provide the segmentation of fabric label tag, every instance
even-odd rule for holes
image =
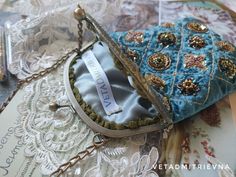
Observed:
[[[97,59],[91,50],[87,50],[82,56],[82,59],[95,82],[96,88],[103,107],[107,115],[110,115],[117,112],[121,111],[121,109],[116,102],[113,95],[110,84],[105,72],[104,71],[99,63]]]

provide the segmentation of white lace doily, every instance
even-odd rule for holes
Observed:
[[[67,104],[68,100],[64,88],[61,68],[57,71],[38,81],[32,83],[24,89],[26,94],[23,103],[19,105],[18,111],[20,114],[19,126],[17,128],[17,136],[24,138],[27,145],[25,152],[25,156],[34,158],[41,166],[41,173],[47,175],[54,171],[57,167],[90,144],[94,134],[89,127],[84,124],[77,115],[72,114],[70,110],[66,108],[61,109],[55,113],[50,112],[48,108],[50,101],[56,100],[60,104]],[[33,15],[14,24],[11,29],[11,35],[13,42],[13,50],[18,51],[13,54],[14,63],[11,66],[11,71],[20,78],[22,78],[40,70],[48,67],[61,56],[71,49],[76,47],[77,33],[76,22],[73,18],[72,13],[76,3],[54,10],[56,11],[45,12],[45,8],[38,11],[31,12],[34,8],[24,8],[27,12],[24,13]],[[143,152],[139,149],[145,144],[147,135],[135,136],[137,137],[119,139],[113,140],[100,150],[71,170],[67,175],[92,176],[95,174],[98,176],[159,176],[152,169],[159,157],[158,149],[154,146],[159,143],[156,139],[151,148]],[[83,1],[83,7],[88,8],[93,15],[98,17],[98,21],[102,19],[106,22],[112,21],[112,17],[120,10],[115,8],[123,1],[110,1],[102,0],[90,9],[94,3],[93,1]],[[35,15],[42,10],[40,16]],[[110,15],[106,10],[110,8]],[[20,0],[16,5],[20,5]]]
[[[41,170],[42,174],[47,175],[53,172],[61,164],[66,161],[80,151],[92,143],[92,139],[94,134],[88,126],[79,118],[77,114],[73,114],[69,108],[63,108],[54,113],[48,109],[49,103],[56,100],[60,104],[68,104],[68,100],[65,91],[63,81],[62,68],[55,73],[51,74],[44,78],[25,87],[25,92],[27,93],[24,98],[24,102],[18,106],[18,111],[21,115],[20,118],[19,125],[16,129],[16,136],[24,138],[26,145],[25,156],[34,158],[41,166]],[[129,175],[144,176],[158,176],[152,169],[159,157],[157,147],[152,147],[149,153],[145,155],[141,154],[139,148],[146,143],[146,134],[135,136],[135,137],[110,140],[108,144],[101,149],[86,160],[82,161],[79,165],[67,173],[71,173],[83,176],[92,176],[96,173],[98,177],[103,176],[125,176]]]

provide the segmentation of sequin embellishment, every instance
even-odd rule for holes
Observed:
[[[186,64],[184,64],[186,68],[190,68],[194,67],[204,70],[206,69],[205,62],[205,57],[204,55],[200,55],[186,54],[184,57],[185,63]]]
[[[208,31],[208,30],[207,26],[201,23],[197,22],[191,22],[187,24],[188,29],[193,31],[203,33]]]
[[[133,50],[129,49],[127,49],[126,53],[127,55],[132,61],[137,62],[138,61],[139,57],[138,53]]]
[[[236,73],[236,66],[232,60],[224,58],[220,58],[219,63],[219,70],[225,74],[228,78],[233,79],[235,77]]]
[[[187,95],[196,95],[196,93],[200,91],[200,89],[197,84],[192,80],[194,79],[189,78],[187,79],[186,79],[181,83],[177,85],[179,86],[177,86],[181,91],[182,94]]]
[[[168,68],[169,68],[169,67],[171,63],[170,57],[162,53],[156,53],[152,55],[151,55],[148,60],[148,64],[153,68],[159,71],[164,70]]]
[[[162,32],[164,33],[160,33],[158,36],[158,41],[165,46],[170,45],[174,45],[176,42],[176,38],[174,34],[169,32]]]
[[[152,74],[148,74],[150,75],[146,75],[145,78],[149,84],[154,86],[159,89],[164,89],[165,85],[165,81],[158,77]]]
[[[217,42],[216,43],[216,44],[221,50],[231,52],[235,51],[235,47],[230,43],[225,41],[219,41]]]
[[[144,35],[143,32],[129,31],[125,37],[125,40],[129,42],[143,43],[144,39]]]
[[[160,25],[167,28],[169,28],[176,26],[175,25],[175,24],[167,22]]]
[[[204,39],[198,36],[194,36],[190,38],[189,43],[190,47],[198,49],[203,48],[206,44]]]

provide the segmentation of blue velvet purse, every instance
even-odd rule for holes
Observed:
[[[170,106],[169,110],[172,110],[172,119],[174,123],[184,120],[213,104],[236,89],[236,85],[235,81],[236,77],[236,54],[235,47],[230,43],[225,41],[217,34],[211,30],[200,21],[193,18],[186,18],[176,22],[175,24],[168,23],[145,30],[141,31],[118,32],[110,34],[114,41],[119,44],[123,52],[127,53],[129,59],[136,63],[140,69],[140,73],[144,76],[155,89],[169,100]]]
[[[166,23],[161,26],[156,26],[149,29],[143,30],[123,32],[115,32],[108,35],[96,21],[88,14],[83,11],[79,11],[76,16],[80,26],[82,25],[81,21],[85,21],[87,28],[97,37],[92,42],[78,52],[77,56],[69,60],[65,69],[65,83],[67,92],[73,108],[80,116],[94,131],[110,137],[121,137],[153,131],[165,129],[170,125],[188,118],[213,104],[236,89],[236,57],[235,46],[224,40],[200,21],[192,18],[187,18],[180,20],[175,23]],[[114,105],[108,109],[109,105]]]

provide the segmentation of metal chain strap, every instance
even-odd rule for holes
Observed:
[[[58,167],[58,169],[49,176],[52,177],[55,175],[55,177],[58,177],[68,170],[70,168],[74,166],[78,161],[82,160],[86,157],[90,155],[97,149],[98,149],[103,146],[108,142],[108,139],[107,139],[99,134],[95,134],[93,138],[93,143],[90,147],[89,145],[85,150],[81,151],[75,156],[70,159],[70,160]],[[98,141],[95,140],[98,139]]]

